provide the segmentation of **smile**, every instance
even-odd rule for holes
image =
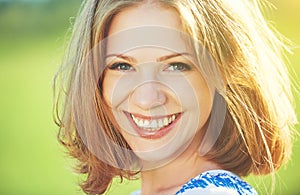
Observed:
[[[156,131],[162,128],[167,126],[173,122],[177,117],[180,114],[174,114],[170,116],[162,117],[158,119],[147,119],[139,118],[139,117],[132,114],[130,114],[130,115],[135,123],[138,127],[143,128],[150,131]]]
[[[156,139],[161,137],[165,135],[172,129],[174,125],[179,119],[182,114],[183,113],[177,113],[169,115],[163,116],[145,116],[136,114],[128,113],[127,114],[127,115],[137,133],[142,137],[150,139]]]

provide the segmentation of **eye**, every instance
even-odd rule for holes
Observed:
[[[166,69],[163,70],[167,71],[172,71],[181,72],[191,70],[191,66],[182,62],[173,62],[175,63],[170,63]]]
[[[119,62],[115,63],[109,66],[109,69],[113,70],[126,71],[133,71],[134,69],[131,65],[125,62]]]

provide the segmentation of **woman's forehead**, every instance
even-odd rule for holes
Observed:
[[[178,53],[182,53],[189,52],[188,42],[191,38],[189,36],[181,32],[174,29],[158,26],[141,26],[143,27],[134,28],[121,31],[115,34],[110,35],[105,39],[106,47],[107,54],[123,54],[133,50],[155,50],[159,49]]]
[[[168,28],[173,28],[179,30],[181,29],[181,21],[178,12],[174,9],[160,6],[158,3],[143,3],[135,6],[131,6],[123,9],[117,14],[113,18],[110,25],[108,34],[113,34],[126,29],[131,28],[135,28],[145,26],[160,26]]]

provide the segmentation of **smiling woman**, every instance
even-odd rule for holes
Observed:
[[[257,194],[254,189],[240,178],[249,174],[273,174],[290,156],[290,126],[296,121],[291,102],[290,84],[281,57],[280,49],[283,45],[269,29],[262,18],[256,1],[241,1],[234,6],[226,1],[121,1],[95,0],[85,2],[76,23],[65,61],[56,78],[62,79],[62,85],[57,85],[59,91],[57,105],[60,105],[60,100],[65,94],[62,111],[57,108],[57,122],[60,126],[59,140],[68,150],[71,156],[79,160],[78,171],[88,176],[81,186],[85,192],[91,194],[100,194],[104,193],[114,177],[118,176],[130,179],[140,173],[142,180],[141,190],[134,193],[139,194]]]
[[[181,31],[180,21],[173,9],[167,9],[152,3],[144,3],[137,7],[132,7],[125,9],[114,17],[109,26],[106,52],[108,57],[106,61],[108,68],[105,73],[102,87],[104,100],[112,111],[120,127],[120,132],[135,154],[142,160],[149,162],[155,162],[156,167],[158,161],[174,159],[178,155],[174,155],[192,140],[198,130],[202,129],[208,119],[212,105],[212,94],[195,63],[196,59],[192,56],[193,50],[187,44]],[[185,152],[190,152],[198,147],[199,141],[195,141]],[[122,37],[126,37],[127,41],[119,41]],[[135,37],[147,37],[137,41]],[[122,54],[112,55],[117,52],[122,52]],[[200,140],[199,135],[193,139]],[[145,161],[142,170],[146,169]],[[131,40],[136,40],[134,46]],[[161,41],[157,42],[158,36]],[[136,33],[130,29],[135,29]],[[124,51],[119,50],[124,47]],[[184,123],[186,127],[182,128]]]

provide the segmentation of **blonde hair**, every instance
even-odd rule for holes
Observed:
[[[223,1],[207,0],[159,0],[151,2],[162,6],[172,8],[177,11],[182,22],[182,30],[196,40],[202,43],[216,62],[217,67],[210,66],[200,67],[204,74],[210,75],[210,79],[214,81],[217,92],[226,100],[227,110],[224,124],[221,133],[213,147],[204,157],[219,164],[223,168],[242,176],[250,174],[268,174],[273,172],[289,159],[291,151],[291,127],[296,121],[292,99],[290,82],[283,59],[283,53],[287,48],[269,27],[261,14],[258,0]],[[112,18],[119,12],[128,7],[144,3],[144,1],[134,0],[117,1],[113,0],[90,0],[83,3],[81,11],[77,18],[64,62],[55,78],[56,109],[56,121],[60,128],[58,136],[59,141],[66,147],[70,155],[79,160],[78,169],[79,173],[87,174],[87,179],[80,185],[86,193],[95,194],[100,194],[105,192],[113,177],[117,176],[128,178],[135,176],[138,172],[121,168],[130,166],[134,163],[135,153],[123,153],[111,147],[103,137],[107,136],[116,143],[130,152],[129,146],[117,130],[118,126],[103,102],[101,83],[105,66],[101,58],[96,58],[93,54],[93,48],[107,37],[107,32]],[[95,154],[90,151],[90,147],[97,148],[101,155],[105,155],[119,166],[113,166],[106,162],[99,160]],[[225,83],[224,90],[220,83]],[[196,53],[200,49],[195,46]],[[217,73],[217,69],[221,72],[221,76]],[[98,126],[102,127],[100,132]],[[96,119],[97,123],[93,128]]]

